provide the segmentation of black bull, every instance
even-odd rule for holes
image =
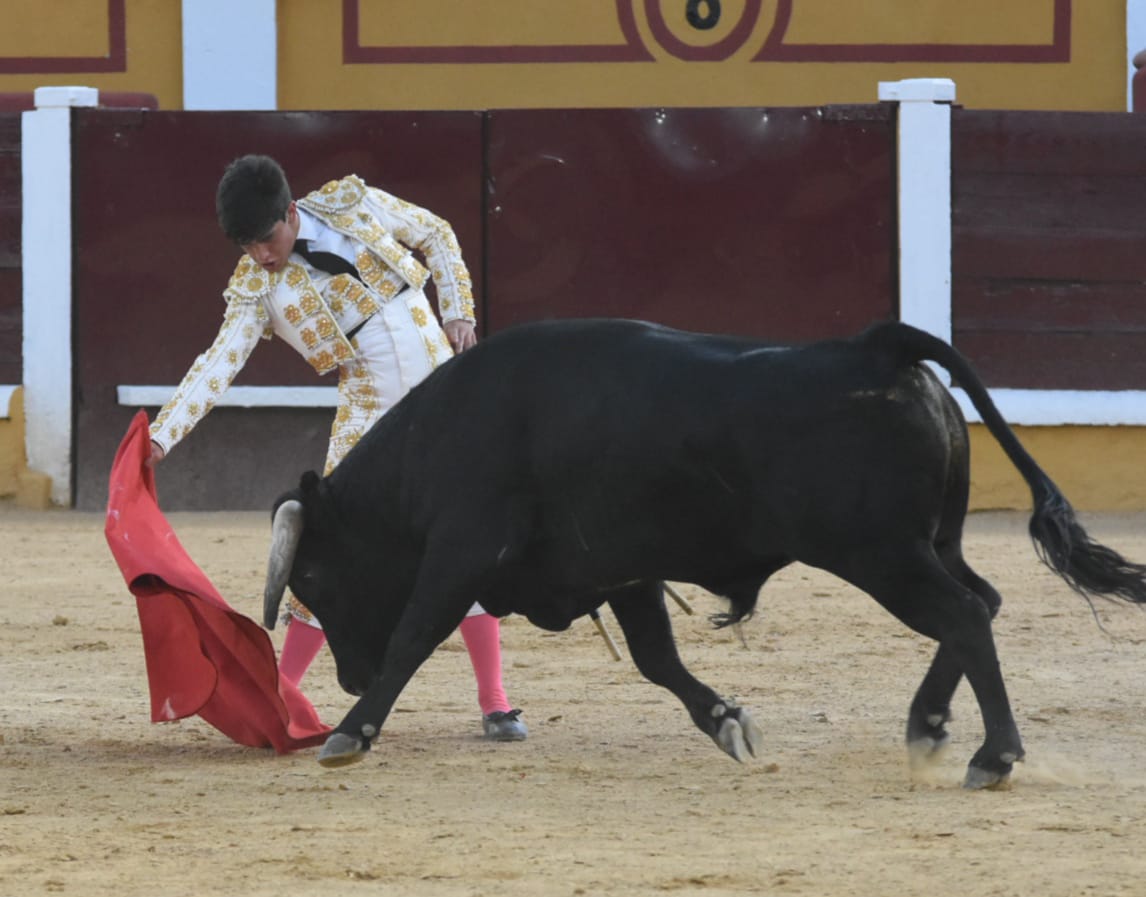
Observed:
[[[965,359],[943,341],[903,324],[879,324],[856,338],[783,348],[732,337],[699,335],[631,321],[566,321],[527,325],[501,332],[438,369],[374,426],[328,478],[309,474],[276,504],[264,623],[272,628],[287,584],[324,625],[344,689],[362,697],[329,738],[318,759],[337,766],[363,756],[410,677],[460,622],[475,599],[496,616],[519,612],[541,628],[557,630],[608,602],[642,675],[678,696],[698,727],[738,760],[761,749],[762,733],[746,711],[721,697],[686,671],[676,651],[661,587],[664,580],[695,583],[730,602],[720,626],[749,617],[766,578],[794,561],[827,570],[865,591],[910,628],[938,642],[937,653],[910,706],[906,737],[913,759],[928,757],[946,742],[951,698],[965,675],[979,703],[987,737],[970,762],[965,784],[979,788],[1002,782],[1024,753],[1000,671],[990,625],[1002,599],[964,560],[960,546],[970,490],[966,422],[953,398],[921,360],[937,362],[960,384],[1032,492],[1031,536],[1044,561],[1078,592],[1146,603],[1146,570],[1089,539],[1061,492],[1017,441]]]

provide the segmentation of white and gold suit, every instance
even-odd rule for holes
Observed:
[[[339,370],[339,397],[324,469],[329,473],[369,427],[427,374],[452,355],[452,349],[424,293],[426,278],[432,275],[443,321],[475,321],[471,281],[450,224],[425,210],[368,185],[353,175],[331,183],[299,200],[300,238],[318,236],[353,260],[362,279],[318,270],[294,253],[281,271],[269,273],[244,254],[225,289],[226,308],[222,325],[211,347],[198,357],[151,426],[150,437],[168,453],[210,411],[244,365],[260,339],[277,334],[303,356],[320,375]],[[309,614],[293,599],[291,611],[309,621]],[[416,249],[424,255],[426,267],[412,253]],[[362,325],[352,340],[345,335]]]

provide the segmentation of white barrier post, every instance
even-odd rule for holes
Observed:
[[[948,79],[913,79],[879,83],[879,100],[898,102],[897,173],[900,319],[952,343],[952,134],[951,105],[955,100],[955,83]],[[1013,424],[1033,426],[1062,425],[1110,426],[1115,425],[1146,426],[1146,390],[1057,390],[992,388],[990,394],[1006,420]],[[980,417],[961,388],[951,390],[969,422],[978,422]],[[1129,9],[1146,30],[1146,0],[1132,0]],[[930,365],[945,384],[951,381],[945,370]]]
[[[182,0],[183,106],[184,110],[273,110],[277,108],[277,0]]]
[[[25,447],[29,469],[50,476],[52,503],[69,507],[72,502],[72,264],[73,256],[71,138],[71,108],[98,106],[98,90],[86,87],[41,87],[34,91],[35,109],[22,113],[22,190],[23,370],[25,422]]]
[[[879,82],[879,100],[898,102],[897,163],[897,183],[899,259],[899,303],[900,319],[951,342],[951,105],[955,99],[955,83],[949,79],[909,79],[899,82]]]

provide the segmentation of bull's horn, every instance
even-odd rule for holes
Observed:
[[[282,598],[287,585],[304,522],[302,504],[297,500],[289,500],[282,503],[275,512],[272,524],[272,537],[264,596],[264,627],[269,630],[274,628]]]

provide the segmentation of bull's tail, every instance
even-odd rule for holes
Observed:
[[[941,365],[964,390],[987,428],[1027,483],[1032,493],[1033,507],[1029,530],[1039,558],[1084,597],[1098,596],[1119,599],[1140,604],[1146,603],[1146,566],[1131,562],[1115,551],[1093,540],[1078,521],[1073,508],[1056,485],[1024,448],[995,405],[988,392],[967,360],[947,343],[925,332],[904,324],[880,325],[868,332],[868,338],[895,353],[897,362],[904,365],[926,360]]]

